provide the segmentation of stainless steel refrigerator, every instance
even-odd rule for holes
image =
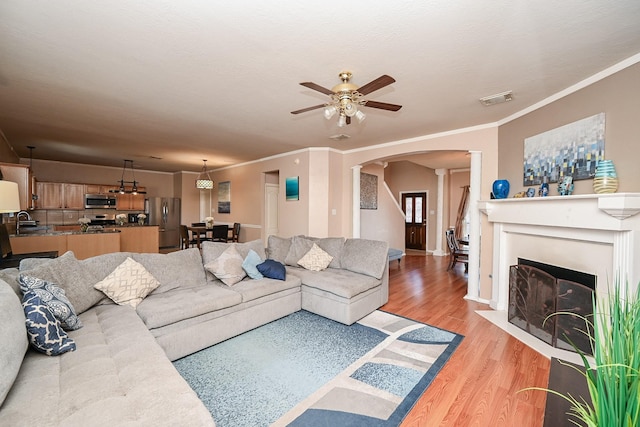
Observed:
[[[149,225],[157,225],[159,228],[159,248],[180,246],[180,233],[179,229],[180,223],[180,198],[156,197],[147,198],[145,209],[148,216]]]

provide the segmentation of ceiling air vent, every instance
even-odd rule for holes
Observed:
[[[478,99],[484,106],[489,106],[513,100],[513,95],[512,91],[507,91],[501,93]]]
[[[343,140],[350,138],[350,136],[345,134],[338,134],[336,135],[331,136],[328,138],[334,140],[338,141]]]

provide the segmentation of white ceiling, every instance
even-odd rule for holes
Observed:
[[[124,159],[133,159],[137,168],[168,171],[199,170],[205,157],[211,169],[312,146],[350,149],[499,121],[640,52],[640,0],[511,0],[351,1],[325,0],[321,2],[282,0],[277,2],[181,0],[46,1],[2,0],[0,4],[0,128],[20,157],[29,158],[28,145],[36,146],[32,157],[62,161],[121,166]],[[297,84],[309,80],[329,89],[339,82],[338,73],[343,70],[353,71],[353,83],[360,86],[386,73],[398,81],[366,97],[370,99],[404,105],[398,113],[366,108],[367,120],[341,128],[323,118],[321,109],[294,116],[289,112],[325,102],[327,96]],[[514,101],[490,107],[481,106],[479,98],[512,89]],[[328,137],[342,132],[351,138],[335,142]]]

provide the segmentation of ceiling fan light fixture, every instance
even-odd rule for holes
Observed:
[[[341,114],[338,120],[338,127],[342,127],[346,126],[346,116],[343,114]]]
[[[337,112],[337,108],[333,105],[328,105],[330,106],[326,106],[324,110],[324,115],[325,119],[330,120]]]
[[[197,189],[212,189],[214,183],[206,169],[206,164],[207,160],[203,158],[203,168],[195,183]]]
[[[358,109],[355,103],[349,98],[350,99],[343,99],[342,102],[342,108],[344,112],[345,115],[349,117],[353,117],[358,111]]]
[[[360,123],[365,120],[366,116],[367,115],[360,110],[358,110],[355,115],[356,118]]]

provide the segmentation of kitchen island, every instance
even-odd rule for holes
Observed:
[[[45,251],[57,251],[60,256],[67,251],[73,251],[77,259],[85,259],[93,256],[120,251],[158,253],[158,226],[132,226],[130,227],[113,227],[98,231],[83,232],[79,231],[54,231],[42,233],[28,233],[10,236],[11,247],[14,254],[18,254]]]

